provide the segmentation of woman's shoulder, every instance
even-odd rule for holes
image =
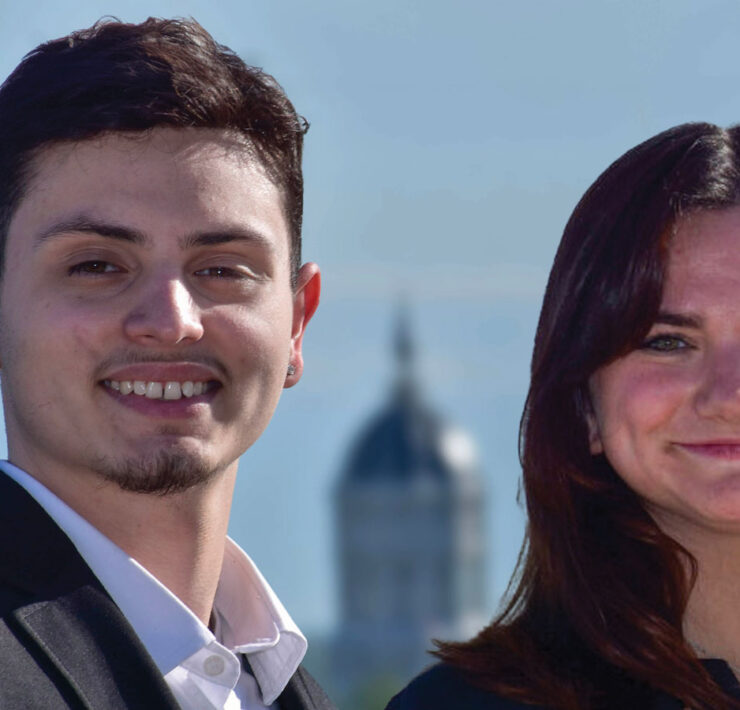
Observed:
[[[447,664],[441,663],[433,666],[414,679],[411,683],[391,700],[385,710],[447,710],[454,708],[461,710],[533,710],[534,706],[503,698],[496,694],[479,688],[471,684],[462,672]]]

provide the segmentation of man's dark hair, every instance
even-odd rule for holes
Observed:
[[[33,158],[45,147],[58,142],[86,140],[110,132],[142,132],[158,127],[226,129],[241,135],[283,195],[285,212],[291,232],[291,270],[294,280],[300,263],[303,184],[301,165],[303,137],[307,126],[272,76],[246,64],[228,48],[218,44],[195,20],[167,20],[150,18],[138,25],[105,20],[68,36],[42,44],[27,55],[0,88],[0,275],[4,264],[5,239],[11,218],[30,180]]]

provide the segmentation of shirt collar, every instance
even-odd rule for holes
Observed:
[[[223,566],[214,604],[217,622],[216,630],[222,643],[233,652],[246,654],[266,704],[270,705],[280,694],[297,669],[307,650],[307,641],[255,564],[233,540],[227,537]]]
[[[214,603],[215,635],[173,594],[143,567],[34,478],[9,462],[1,461],[0,468],[24,488],[45,510],[70,539],[126,618],[164,676],[186,659],[216,639],[232,652],[246,654],[266,705],[271,705],[280,694],[299,665],[307,649],[307,641],[253,562],[233,540],[226,538],[224,561]]]

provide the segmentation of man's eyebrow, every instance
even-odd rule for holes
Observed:
[[[90,234],[133,243],[139,245],[146,244],[150,240],[145,233],[132,227],[96,219],[80,215],[53,224],[38,234],[35,240],[37,247],[49,239],[74,233]],[[180,241],[181,247],[185,249],[201,246],[209,246],[237,242],[249,242],[271,250],[275,249],[272,241],[259,231],[241,227],[227,228],[193,232],[184,236]]]
[[[145,243],[147,239],[143,232],[136,229],[118,224],[106,222],[82,216],[78,216],[55,223],[38,234],[35,240],[37,247],[48,240],[57,237],[73,233],[91,234],[123,241],[139,244]]]
[[[272,241],[259,231],[248,229],[241,227],[232,228],[218,229],[210,231],[200,231],[185,235],[181,242],[181,246],[186,249],[189,248],[203,246],[211,246],[230,243],[231,242],[244,242],[251,243],[266,249],[274,250],[275,246]]]
[[[701,320],[699,317],[688,314],[665,311],[660,311],[655,320],[655,324],[671,325],[678,327],[694,328],[697,329],[701,327]]]

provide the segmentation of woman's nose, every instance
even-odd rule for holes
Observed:
[[[702,416],[740,420],[740,344],[716,352],[707,360],[706,371],[696,395],[696,409]]]

